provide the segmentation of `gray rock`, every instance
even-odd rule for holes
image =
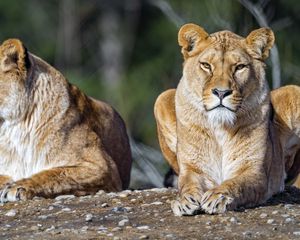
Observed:
[[[289,223],[294,222],[294,219],[292,218],[286,218],[285,221],[285,223]]]
[[[93,218],[93,215],[89,213],[89,215],[88,213],[85,217],[85,221],[87,222],[91,222]]]
[[[100,205],[102,206],[100,207],[105,208],[109,206],[108,203],[104,203]]]
[[[146,225],[142,225],[144,226],[138,226],[137,229],[142,230],[146,230],[150,229],[150,227]]]
[[[231,217],[230,220],[231,223],[237,223],[238,222],[236,218],[235,217]]]
[[[149,239],[149,236],[147,235],[143,235],[139,236],[139,239]]]
[[[121,227],[126,226],[124,225],[128,224],[129,220],[128,219],[124,219],[120,221],[119,220],[118,226]]]
[[[263,213],[261,215],[260,213],[260,218],[266,218],[268,215],[269,214]]]
[[[58,196],[54,199],[59,201],[61,200],[70,199],[72,199],[76,197],[73,195],[62,195]]]
[[[15,209],[12,209],[8,211],[5,215],[6,216],[12,217],[16,216],[17,212]]]
[[[268,219],[267,222],[267,224],[274,224],[275,222],[275,220],[273,219]]]
[[[71,210],[71,209],[67,207],[65,208],[64,208],[60,211],[66,212],[70,212]]]

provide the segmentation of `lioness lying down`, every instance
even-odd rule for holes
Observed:
[[[121,118],[109,105],[86,96],[76,87],[72,85],[63,77],[61,73],[39,58],[29,53],[20,41],[15,39],[11,39],[4,42],[0,47],[0,201],[3,202],[30,199],[35,196],[53,197],[57,195],[70,193],[80,195],[94,192],[100,189],[108,191],[117,191],[128,187],[131,167],[131,154],[125,126]]]
[[[242,206],[253,206],[264,202],[274,194],[283,190],[286,183],[293,183],[296,179],[300,169],[300,88],[296,86],[287,86],[274,90],[270,94],[265,76],[264,63],[274,42],[273,32],[269,29],[263,28],[253,31],[245,39],[229,31],[216,32],[210,35],[197,25],[187,24],[180,29],[178,38],[184,58],[183,75],[177,88],[166,91],[159,96],[155,104],[155,115],[157,122],[159,140],[162,151],[171,166],[179,176],[178,181],[179,194],[178,199],[172,202],[172,208],[175,215],[191,215],[199,211],[204,211],[211,214],[220,213]]]

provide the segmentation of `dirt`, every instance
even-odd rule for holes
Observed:
[[[274,197],[263,206],[251,209],[244,209],[219,215],[200,214],[195,216],[175,217],[170,208],[170,201],[176,198],[177,189],[158,188],[140,191],[125,191],[118,193],[105,193],[101,191],[95,195],[82,197],[66,196],[60,196],[55,199],[36,198],[30,201],[4,204],[0,207],[0,239],[116,239],[237,239],[300,239],[300,190],[293,188],[288,188],[282,193]]]

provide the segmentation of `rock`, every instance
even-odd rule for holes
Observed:
[[[114,198],[118,196],[118,194],[114,192],[110,192],[112,193],[108,193],[107,196],[110,198]]]
[[[72,199],[76,197],[73,195],[62,195],[58,196],[54,199],[59,201],[61,200],[70,199]]]
[[[118,196],[121,198],[125,198],[128,197],[129,194],[127,192],[123,193],[125,192],[121,192]]]
[[[150,227],[146,225],[142,225],[144,226],[138,226],[137,229],[140,230],[146,230],[150,229]]]
[[[164,202],[157,201],[155,202],[150,203],[150,205],[162,205],[163,203]]]
[[[6,216],[12,217],[16,216],[17,212],[15,209],[12,209],[8,211],[5,215]]]
[[[81,229],[81,231],[86,231],[90,228],[87,226],[83,226]]]
[[[238,222],[236,218],[235,217],[231,217],[230,220],[231,223],[235,223],[236,224]]]
[[[161,193],[168,191],[168,189],[166,188],[154,188],[147,190],[149,191]]]
[[[55,226],[52,225],[51,227],[46,229],[45,231],[47,232],[55,230]]]
[[[71,210],[71,209],[67,207],[62,209],[61,210],[61,211],[66,212],[70,212]]]
[[[266,218],[268,215],[269,214],[263,213],[261,215],[260,213],[260,218]]]
[[[247,232],[243,232],[243,236],[247,238],[251,238],[253,235],[251,231],[245,231]]]
[[[85,221],[87,222],[91,222],[93,218],[93,215],[91,214],[87,214],[85,217]]]
[[[139,239],[149,239],[149,236],[147,235],[143,235],[139,236]]]
[[[106,232],[107,231],[107,227],[105,227],[102,225],[97,229],[100,231]]]
[[[271,224],[275,223],[275,220],[273,219],[268,219],[267,222],[267,224]]]
[[[128,224],[129,220],[128,219],[124,219],[120,221],[119,220],[118,226],[121,227],[126,226],[124,225]]]
[[[294,222],[294,219],[292,218],[286,218],[285,221],[285,223],[289,223]]]
[[[128,212],[128,210],[124,207],[115,207],[110,211],[117,213]]]
[[[295,234],[293,235],[300,236],[300,231],[296,231],[292,233]]]
[[[131,207],[124,207],[124,210],[125,208],[127,212],[129,212],[133,210],[133,208]]]
[[[284,208],[288,209],[293,208],[293,205],[291,204],[286,204],[285,203]]]
[[[109,206],[108,203],[104,203],[100,205],[102,206],[100,207],[105,208]]]
[[[167,238],[174,238],[175,237],[174,234],[168,234],[164,236]]]
[[[100,190],[94,195],[101,195],[105,194],[105,191],[104,190]]]

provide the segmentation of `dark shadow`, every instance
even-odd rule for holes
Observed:
[[[266,202],[263,206],[272,206],[280,204],[300,204],[300,189],[292,186],[286,186],[285,191],[281,193],[275,195]]]

